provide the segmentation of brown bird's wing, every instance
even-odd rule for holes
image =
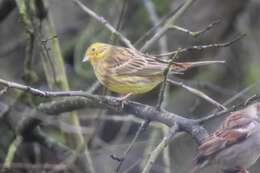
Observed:
[[[238,129],[233,129],[229,130],[221,130],[217,131],[211,136],[207,139],[207,142],[203,143],[199,148],[200,151],[204,153],[204,155],[211,155],[221,150],[229,145],[231,145],[238,142],[239,141],[243,140],[248,135],[248,131],[241,131]]]
[[[242,111],[236,111],[238,112],[234,112],[229,116],[227,117],[223,123],[221,128],[238,128],[242,126],[245,126],[252,122],[252,118],[247,116],[247,113]]]
[[[148,55],[142,54],[142,53],[135,50],[129,49],[127,48],[115,47],[112,53],[111,52],[111,57],[107,58],[107,62],[112,70],[112,72],[118,75],[148,76],[153,75],[159,74],[163,74],[164,69],[167,67],[167,64],[164,64],[158,61],[154,58]]]
[[[215,154],[216,154],[222,150],[242,141],[246,139],[250,134],[250,130],[246,128],[247,129],[232,129],[226,130],[228,129],[219,130],[214,133],[207,138],[204,143],[202,143],[199,147],[199,152],[195,159],[197,165],[198,163],[198,165],[202,164],[209,159],[214,158]]]

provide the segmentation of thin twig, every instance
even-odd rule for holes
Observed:
[[[142,162],[142,158],[138,159],[131,165],[122,172],[124,173],[128,173],[132,171],[133,173],[132,169],[133,169]]]
[[[233,106],[230,108],[226,110],[224,110],[217,112],[212,113],[208,115],[197,120],[199,123],[203,123],[208,121],[209,120],[223,115],[233,111],[237,110],[246,106],[260,99],[260,95],[255,94],[257,95],[252,96],[247,99],[246,100],[246,101],[234,106]],[[253,85],[251,86],[250,86],[245,89],[244,89],[233,97],[226,101],[224,104],[225,105],[230,103],[239,97],[246,92],[251,89],[254,85]]]
[[[170,24],[169,29],[173,28],[171,29],[175,29],[186,33],[194,37],[197,37],[202,34],[208,31],[216,25],[220,23],[221,21],[222,20],[217,20],[211,23],[206,27],[198,31],[191,31],[182,27],[175,25],[171,25]]]
[[[9,147],[5,160],[3,166],[4,169],[9,168],[10,168],[13,161],[14,157],[15,154],[17,149],[23,141],[23,137],[19,135],[14,139],[14,140]]]
[[[114,34],[118,36],[123,43],[130,48],[135,49],[135,48],[127,38],[113,27],[104,17],[100,16],[85,5],[80,1],[78,0],[73,0],[73,2],[75,2],[81,9],[87,13],[92,17],[102,24],[109,30]]]
[[[190,87],[186,85],[181,82],[174,81],[170,79],[167,79],[167,81],[174,85],[180,86],[181,87],[198,96],[204,99],[210,103],[216,106],[217,108],[221,110],[224,109],[222,110],[227,110],[227,108],[213,99],[208,96],[202,92],[194,88]]]
[[[127,11],[128,0],[123,0],[123,4],[121,9],[119,17],[116,28],[116,29],[119,33],[122,28],[124,23],[123,22],[123,18],[124,20],[126,9]],[[114,33],[113,33],[110,38],[111,38],[110,41],[111,39],[111,44],[115,44],[117,40],[117,36],[116,38]]]
[[[162,18],[158,23],[159,24],[157,24],[143,34],[142,35],[138,40],[134,42],[134,45],[137,45],[143,41],[147,37],[157,30],[158,30],[160,26],[161,26],[179,10],[183,4],[181,4],[181,5],[171,11]]]
[[[169,132],[163,139],[160,143],[151,154],[148,159],[146,164],[142,172],[143,173],[149,173],[154,163],[158,157],[159,155],[163,150],[169,143],[174,136],[175,136],[179,129],[179,127],[176,123],[174,126],[170,128]]]
[[[177,78],[173,76],[171,76],[171,79],[175,81],[183,82],[183,83],[192,87],[198,88],[202,88],[212,91],[216,92],[216,93],[228,96],[231,96],[235,94],[236,92],[234,90],[225,88],[218,85],[214,83],[202,80],[188,80]],[[225,105],[224,103],[223,105]]]
[[[162,155],[163,153],[162,157],[164,158],[162,158],[164,162],[164,172],[167,173],[172,173],[171,163],[172,163],[171,155],[170,150],[170,146],[166,146],[164,149]],[[163,135],[164,136],[166,136],[169,130],[169,128],[164,126],[162,129]]]
[[[161,110],[161,106],[164,99],[164,95],[167,83],[168,74],[170,70],[170,68],[172,64],[178,55],[178,53],[176,54],[172,57],[171,58],[168,64],[168,65],[164,71],[164,79],[161,86],[158,98],[158,101],[156,107],[159,110]]]
[[[144,131],[149,124],[151,122],[148,120],[144,120],[140,127],[138,129],[134,137],[128,147],[125,151],[122,157],[114,156],[116,155],[111,155],[111,158],[118,161],[119,163],[116,169],[115,168],[115,172],[119,172],[120,169],[128,153],[130,152],[138,138],[142,131]]]
[[[179,53],[188,52],[186,51],[196,50],[200,51],[206,49],[212,48],[216,48],[227,47],[236,42],[240,40],[247,35],[243,34],[241,35],[240,35],[236,37],[232,40],[227,42],[222,43],[218,43],[203,45],[194,46],[187,48],[181,48],[183,49],[179,50]],[[162,54],[156,55],[152,55],[158,57],[170,56],[177,53],[178,50],[173,51]]]
[[[161,30],[158,30],[154,36],[147,41],[141,49],[142,52],[144,52],[148,50],[161,36],[165,34],[168,29],[168,26],[174,24],[176,21],[191,5],[194,0],[186,0],[185,4],[170,18],[165,23],[160,29]]]
[[[149,15],[148,15],[153,25],[153,26],[157,26],[160,22],[158,15],[157,15],[154,3],[150,0],[143,0],[143,3]],[[165,35],[161,37],[158,42],[160,50],[161,53],[166,52],[167,52],[167,38]]]

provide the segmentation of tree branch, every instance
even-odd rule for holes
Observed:
[[[186,0],[185,4],[170,18],[168,20],[158,31],[155,35],[146,42],[142,48],[141,51],[144,52],[148,49],[159,39],[160,39],[161,36],[164,35],[167,30],[168,30],[169,26],[169,25],[173,25],[176,21],[186,10],[187,9],[188,9],[194,0]]]
[[[0,79],[0,83],[10,88],[14,88],[29,92],[37,96],[50,97],[68,97],[76,96],[81,98],[78,99],[73,98],[74,102],[67,98],[66,100],[53,102],[52,101],[51,105],[57,108],[56,104],[61,105],[65,103],[68,104],[72,104],[68,107],[73,108],[72,105],[76,106],[75,110],[81,107],[78,105],[86,106],[92,104],[100,106],[102,108],[108,108],[116,111],[134,115],[139,118],[146,120],[153,121],[157,121],[162,123],[170,127],[177,123],[182,130],[187,132],[191,134],[191,135],[195,137],[196,141],[200,142],[207,133],[206,130],[198,125],[196,120],[185,118],[180,116],[176,114],[165,111],[160,111],[155,108],[151,106],[132,101],[123,102],[119,99],[115,97],[94,95],[81,91],[55,91],[57,92],[49,91],[45,91],[34,88],[24,85]],[[50,108],[50,106],[42,106],[43,104],[39,105],[39,110],[45,112],[52,112],[49,110],[43,110],[43,108]],[[75,100],[78,104],[80,105],[75,104]],[[69,110],[66,108],[64,109],[67,111]]]

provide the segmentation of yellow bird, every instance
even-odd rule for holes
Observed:
[[[100,83],[110,90],[123,95],[128,96],[134,94],[140,94],[145,93],[155,88],[158,84],[162,82],[164,78],[164,72],[168,66],[166,62],[159,61],[153,56],[145,54],[133,49],[122,47],[112,45],[103,43],[94,43],[88,47],[86,51],[85,56],[82,61],[85,62],[89,60],[94,70],[96,76]],[[180,73],[192,67],[211,64],[216,63],[222,63],[225,61],[203,61],[199,62],[174,62],[170,68],[170,72]]]

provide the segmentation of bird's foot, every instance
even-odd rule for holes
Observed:
[[[133,93],[128,93],[128,94],[120,96],[118,99],[117,97],[118,101],[122,102],[121,103],[121,107],[119,108],[123,109],[125,104],[126,104],[128,100],[127,100],[132,94]]]

